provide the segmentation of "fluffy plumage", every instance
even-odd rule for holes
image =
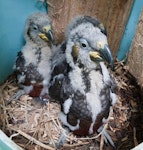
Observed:
[[[109,112],[111,106],[116,102],[117,98],[115,93],[116,85],[113,79],[110,75],[103,61],[107,61],[112,68],[113,62],[111,53],[108,46],[107,40],[106,31],[103,25],[97,20],[93,18],[86,16],[79,16],[72,20],[67,29],[65,34],[66,40],[58,47],[59,51],[56,56],[54,56],[52,64],[52,76],[51,85],[49,91],[51,96],[61,103],[61,107],[62,111],[59,116],[60,119],[64,126],[70,129],[73,133],[77,135],[84,136],[92,134],[100,128],[105,121],[108,116]]]
[[[24,35],[26,43],[24,47],[22,49],[18,54],[14,66],[15,74],[16,72],[18,82],[23,91],[33,97],[38,97],[43,98],[41,99],[47,98],[48,90],[48,86],[51,75],[51,60],[50,60],[53,53],[51,49],[53,40],[53,37],[51,29],[51,23],[49,18],[47,14],[45,13],[37,12],[39,13],[34,13],[29,16],[26,21],[25,26],[25,30]]]

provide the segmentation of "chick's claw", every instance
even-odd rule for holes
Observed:
[[[25,91],[23,90],[19,90],[8,100],[8,104],[9,104],[14,100],[18,100],[24,93],[25,95]]]
[[[69,129],[65,128],[66,129],[62,131],[58,140],[56,143],[56,149],[59,149],[61,145],[62,146],[63,146],[67,137],[68,133],[69,133]]]

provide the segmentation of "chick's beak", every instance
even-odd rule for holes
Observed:
[[[46,41],[49,42],[47,41],[53,42],[54,38],[53,40],[53,35],[51,30],[51,26],[49,25],[50,26],[45,26],[42,28],[42,32],[40,34],[39,32],[39,37],[45,41]]]
[[[49,30],[46,34],[47,38],[52,42],[54,41],[53,34],[51,30]]]
[[[101,57],[99,52],[95,51],[90,51],[89,54],[91,60],[95,62],[97,62],[104,61],[102,57]]]
[[[92,61],[98,62],[103,61],[104,61],[104,60],[108,62],[112,70],[113,68],[113,60],[112,55],[109,48],[107,44],[105,44],[103,48],[99,48],[101,49],[95,51],[94,49],[94,51],[90,51],[89,54],[90,57]]]
[[[107,44],[105,44],[103,49],[100,49],[99,51],[100,55],[104,60],[108,62],[112,70],[113,68],[113,58],[110,50]]]

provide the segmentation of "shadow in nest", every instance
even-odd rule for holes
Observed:
[[[123,63],[116,62],[115,65],[115,70],[114,75],[117,81],[117,83],[119,87],[119,102],[121,103],[121,107],[118,108],[118,103],[115,107],[114,110],[114,114],[117,118],[115,122],[116,122],[115,124],[118,125],[119,124],[119,131],[116,131],[117,140],[116,145],[116,149],[119,150],[128,150],[134,147],[140,143],[142,142],[143,136],[143,125],[142,127],[143,121],[143,106],[142,89],[138,84],[136,79],[132,76],[128,70],[128,68],[126,65],[125,67]],[[122,119],[124,120],[123,124],[121,124],[117,123],[118,121],[119,123],[121,118],[122,121]],[[119,117],[118,115],[119,111],[121,113]],[[119,109],[123,109],[121,111],[117,110]]]

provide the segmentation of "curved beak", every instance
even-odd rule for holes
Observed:
[[[51,31],[51,27],[49,24],[48,26],[44,26],[42,29],[42,32],[38,34],[40,38],[48,42],[49,41],[53,43],[54,40],[52,30]]]
[[[110,50],[107,44],[105,44],[103,49],[100,49],[99,52],[101,56],[104,60],[108,62],[112,70],[113,68],[113,58]]]
[[[51,30],[49,30],[46,34],[47,38],[52,42],[54,41],[53,34]]]
[[[111,52],[107,44],[105,44],[103,48],[99,48],[101,49],[95,51],[94,49],[94,51],[90,51],[89,53],[91,60],[97,62],[104,61],[104,60],[108,62],[112,70],[113,70],[113,60]]]

